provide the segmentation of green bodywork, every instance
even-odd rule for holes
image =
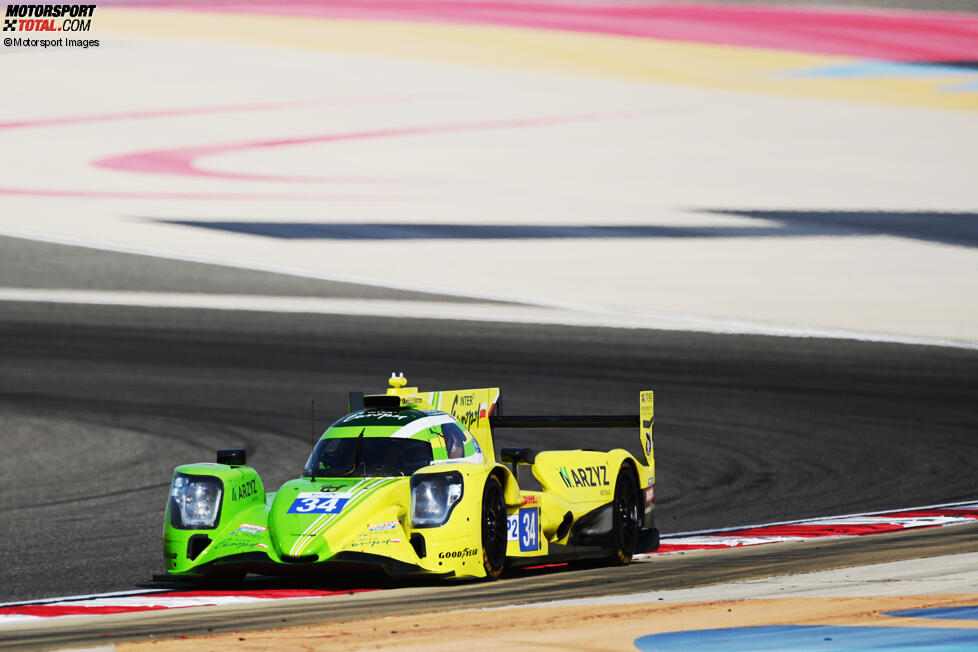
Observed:
[[[314,563],[330,560],[339,550],[383,555],[411,565],[419,560],[410,545],[407,524],[411,501],[410,477],[302,477],[288,481],[276,492],[266,493],[257,472],[252,467],[217,464],[190,464],[177,467],[173,475],[204,476],[219,480],[222,486],[219,511],[214,527],[190,529],[175,526],[169,503],[165,516],[163,546],[167,573],[173,575],[198,575],[236,566],[279,564]],[[357,412],[340,419],[322,435],[321,440],[341,438],[390,438],[407,424],[426,424],[425,418],[442,419],[447,415],[430,411],[402,410],[398,412]],[[404,437],[429,443],[434,464],[420,471],[443,472],[449,462],[441,425],[432,425]],[[337,514],[295,513],[295,506],[305,493],[344,496],[346,501]],[[465,430],[464,455],[469,456],[480,452],[475,439]],[[476,465],[480,476],[484,477],[483,465]],[[465,469],[466,477],[477,469]]]

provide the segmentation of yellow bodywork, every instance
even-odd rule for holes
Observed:
[[[643,491],[654,486],[653,423],[653,391],[642,391],[639,397],[640,412],[639,427],[645,459],[644,464],[622,448],[604,452],[573,450],[539,452],[531,469],[543,491],[521,491],[511,470],[496,462],[490,419],[500,395],[499,388],[422,392],[416,387],[408,387],[403,375],[390,377],[388,394],[400,396],[403,405],[411,404],[424,409],[437,409],[451,414],[471,432],[484,452],[486,463],[477,471],[469,464],[452,465],[460,470],[467,466],[470,473],[466,475],[466,496],[478,493],[490,473],[498,474],[504,486],[509,522],[507,558],[545,557],[551,544],[567,544],[570,528],[560,528],[569,512],[574,524],[582,516],[612,501],[618,472],[626,464],[631,466]],[[471,500],[460,514],[454,514],[438,535],[456,543],[448,548],[456,548],[460,545],[481,548],[479,528],[472,528],[481,515],[481,503]],[[536,510],[536,541],[529,540],[528,532],[520,527],[520,519],[527,509]],[[457,575],[467,574],[472,568],[453,567]],[[476,484],[470,491],[470,480]]]
[[[556,545],[567,546],[573,529],[581,518],[611,518],[611,509],[601,509],[613,501],[620,470],[629,466],[638,483],[639,494],[645,498],[645,517],[649,521],[654,477],[652,446],[652,391],[640,393],[640,433],[645,454],[644,464],[622,448],[609,451],[562,450],[538,452],[529,468],[542,487],[542,491],[521,491],[513,468],[496,462],[491,420],[501,392],[498,388],[421,392],[400,376],[392,378],[386,394],[400,397],[400,405],[449,413],[472,435],[483,452],[482,461],[442,460],[420,469],[411,477],[365,478],[299,478],[286,482],[278,492],[265,494],[253,468],[206,465],[179,467],[177,471],[222,477],[231,491],[224,493],[220,522],[206,534],[213,542],[195,559],[188,554],[188,542],[201,531],[165,528],[164,551],[170,573],[194,573],[196,569],[244,553],[263,552],[274,566],[365,559],[361,554],[398,572],[426,572],[464,577],[486,577],[482,539],[483,495],[489,476],[496,476],[502,486],[507,518],[506,559],[518,565],[530,565],[533,558],[546,558]],[[412,477],[457,471],[463,478],[463,492],[443,526],[415,527],[412,523]],[[342,497],[346,501],[333,513],[297,513],[294,507],[304,494]],[[231,482],[257,488],[243,503]]]

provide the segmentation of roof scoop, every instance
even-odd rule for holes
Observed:
[[[390,395],[383,394],[379,395],[367,395],[363,396],[363,408],[368,410],[375,409],[395,410],[401,407],[401,397],[396,395]]]

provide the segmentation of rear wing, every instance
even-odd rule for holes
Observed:
[[[653,427],[654,423],[653,391],[640,391],[639,414],[554,416],[542,415],[503,416],[499,388],[488,388],[427,392],[419,392],[418,387],[406,387],[407,381],[403,374],[392,374],[386,396],[397,396],[401,405],[413,404],[422,409],[434,409],[449,413],[465,426],[477,441],[487,460],[496,460],[492,434],[494,428],[632,428],[639,426],[641,441],[647,465],[654,469]],[[354,411],[363,407],[363,393],[351,391],[349,409]]]
[[[573,415],[569,416],[537,415],[503,416],[500,403],[496,412],[488,418],[492,429],[503,428],[631,428],[639,427],[641,442],[647,465],[654,468],[653,428],[654,424],[654,410],[653,391],[640,391],[639,414],[593,415]]]

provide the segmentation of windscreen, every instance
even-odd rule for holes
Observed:
[[[304,469],[304,476],[321,477],[367,477],[411,475],[416,470],[431,463],[433,459],[431,445],[425,441],[403,438],[369,437],[350,437],[346,438],[331,438],[320,440],[314,449]]]

